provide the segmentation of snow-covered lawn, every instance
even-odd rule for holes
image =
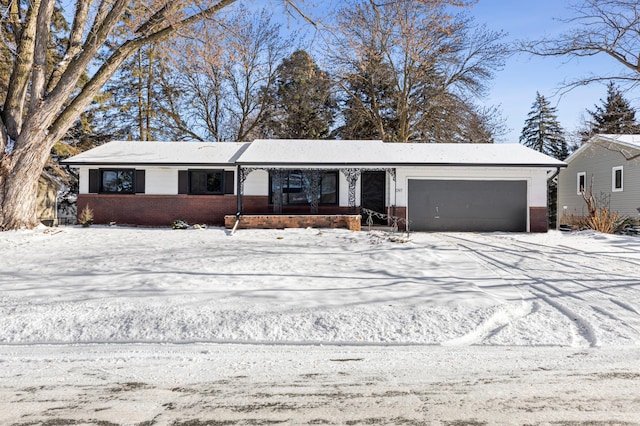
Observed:
[[[233,235],[221,228],[178,230],[91,226],[0,233],[0,414],[0,424],[96,424],[110,420],[114,424],[203,424],[194,420],[210,419],[213,424],[266,424],[273,421],[294,424],[438,424],[466,424],[470,421],[509,424],[588,421],[603,424],[640,423],[640,237],[609,236],[595,233],[485,234],[464,233],[393,235],[378,231],[356,233],[344,230],[242,230]]]
[[[467,344],[588,347],[640,345],[640,238],[591,234],[441,234],[413,233],[407,242],[400,235],[340,230],[295,229],[285,230],[242,230],[231,236],[225,229],[178,230],[113,227],[65,228],[0,233],[2,260],[0,267],[0,343],[209,342],[376,343],[463,345]]]

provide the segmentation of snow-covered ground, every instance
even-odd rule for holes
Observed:
[[[606,424],[640,424],[640,237],[604,235],[590,232],[533,234],[414,233],[410,235],[313,229],[243,230],[233,235],[221,228],[178,230],[95,226],[89,228],[69,227],[0,233],[0,414],[0,424],[38,424],[44,421],[80,424],[109,421],[117,424],[261,424],[284,421],[293,424],[419,424],[423,421],[526,423],[591,421]],[[193,423],[204,418],[221,423]]]
[[[464,345],[468,344],[587,347],[640,345],[640,238],[583,233],[579,234],[442,234],[412,233],[408,242],[399,235],[339,230],[296,229],[284,230],[241,230],[231,237],[225,229],[178,230],[113,227],[63,228],[1,233],[2,261],[0,265],[0,344],[58,343],[203,342],[376,343]]]

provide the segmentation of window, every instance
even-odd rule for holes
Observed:
[[[99,193],[135,193],[135,169],[100,169],[100,182]]]
[[[581,172],[577,174],[577,195],[581,195],[583,191],[586,191],[586,174],[585,172]]]
[[[178,194],[204,195],[211,195],[234,194],[234,188],[235,180],[233,171],[198,169],[193,169],[189,170],[178,170]]]
[[[223,194],[223,171],[219,170],[189,170],[189,194]]]
[[[623,191],[623,166],[620,166],[612,168],[612,191],[615,192],[619,192]]]
[[[312,179],[311,172],[307,172],[299,170],[293,170],[289,171],[282,171],[282,205],[307,205],[311,204],[312,184]],[[334,205],[338,204],[338,171],[325,171],[321,173],[318,190],[320,197],[319,204],[324,205]],[[273,204],[276,181],[270,172],[270,202]]]

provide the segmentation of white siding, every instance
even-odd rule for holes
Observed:
[[[244,186],[244,195],[251,196],[269,196],[269,173],[265,170],[257,170],[250,173],[245,181]]]
[[[342,172],[338,172],[338,182],[339,206],[348,206],[348,183],[346,177]],[[359,199],[359,188],[358,186],[357,195],[357,199]]]
[[[80,167],[79,170],[79,193],[82,194],[88,194],[89,192],[89,168],[87,167]]]
[[[528,207],[547,207],[547,170],[543,168],[500,168],[502,169],[476,167],[472,168],[454,167],[432,167],[428,168],[397,168],[396,205],[401,206],[407,206],[407,191],[409,179],[475,180],[524,180],[528,182]]]
[[[178,194],[178,170],[174,168],[147,168],[145,171],[145,194],[156,195],[173,195]]]

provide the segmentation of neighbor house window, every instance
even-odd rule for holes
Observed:
[[[618,167],[614,167],[612,170],[612,191],[615,192],[619,192],[623,191],[623,168],[624,167],[620,166]]]
[[[135,193],[135,169],[100,169],[100,188],[99,192],[104,193]]]
[[[585,172],[581,172],[577,174],[577,195],[581,195],[583,191],[586,191],[586,174]]]
[[[312,183],[311,172],[307,172],[299,170],[293,170],[289,171],[282,171],[281,179],[282,187],[282,205],[307,205],[311,204],[311,195],[314,191],[311,187]],[[324,205],[333,205],[338,204],[338,171],[322,171],[317,189],[320,196],[319,204]],[[270,200],[273,204],[276,181],[270,173]]]

